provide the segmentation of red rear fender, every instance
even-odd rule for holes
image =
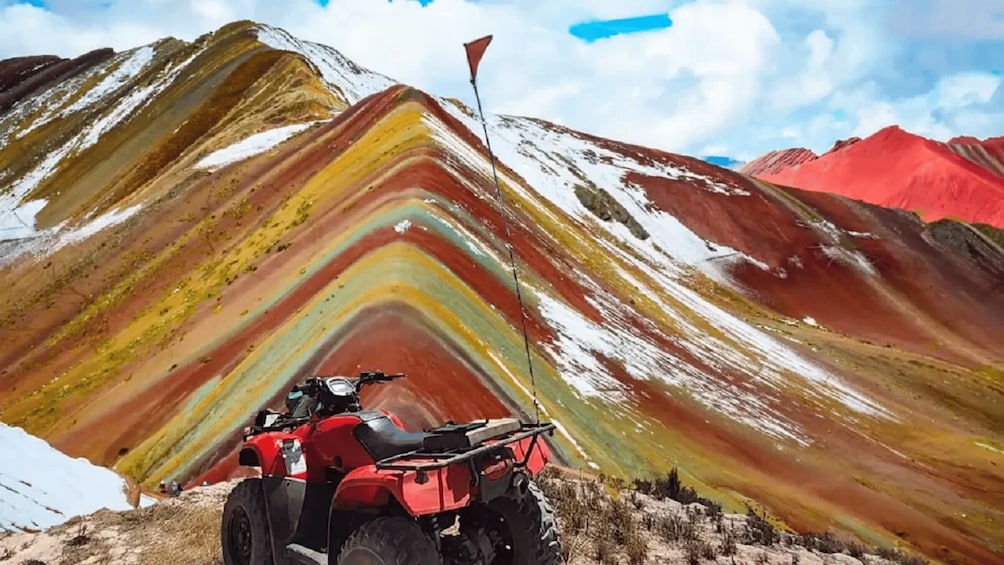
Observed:
[[[469,468],[465,465],[455,465],[425,472],[426,481],[417,482],[416,471],[379,470],[374,466],[361,467],[347,474],[340,483],[334,497],[333,506],[341,510],[353,510],[386,506],[391,496],[397,500],[408,513],[414,516],[432,514],[468,506],[472,498]]]
[[[552,458],[552,454],[545,441],[543,435],[538,435],[535,442],[533,437],[525,438],[508,445],[512,448],[517,461],[522,461],[526,458],[526,454],[530,451],[530,456],[527,462],[527,472],[532,476],[537,475],[547,464]]]

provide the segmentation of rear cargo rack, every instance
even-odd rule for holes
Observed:
[[[527,464],[540,435],[547,432],[551,435],[556,427],[553,423],[541,423],[537,424],[521,424],[521,430],[489,439],[490,442],[475,448],[463,450],[456,449],[441,451],[427,451],[423,449],[396,455],[379,461],[375,464],[378,469],[424,471],[433,470],[468,461],[477,456],[497,450],[503,449],[510,444],[532,436],[533,438],[522,462],[518,462],[517,466],[522,467]],[[416,459],[427,460],[423,462],[412,462]]]

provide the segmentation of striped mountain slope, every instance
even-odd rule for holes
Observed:
[[[367,403],[397,411],[412,429],[444,421],[517,414],[532,418],[532,391],[539,395],[541,416],[560,425],[550,442],[562,464],[629,477],[682,468],[685,478],[733,509],[756,503],[793,528],[843,530],[875,543],[911,545],[941,559],[993,564],[1004,543],[1004,438],[1000,348],[1004,338],[1004,234],[952,220],[927,225],[913,215],[824,193],[784,188],[694,159],[602,139],[530,117],[488,117],[526,308],[535,378],[530,380],[503,227],[480,123],[468,106],[408,87],[350,62],[336,51],[251,22],[235,22],[192,43],[167,40],[121,53],[17,102],[0,115],[0,298],[0,404],[4,418],[75,456],[85,456],[150,486],[163,479],[214,480],[234,474],[240,432],[257,409],[279,404],[289,385],[313,372],[406,371],[407,380],[368,392]]]

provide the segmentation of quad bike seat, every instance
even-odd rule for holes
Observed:
[[[393,456],[423,449],[424,441],[429,434],[422,432],[411,432],[401,429],[387,415],[374,411],[363,411],[358,414],[361,420],[360,424],[354,428],[353,433],[356,438],[375,460],[379,461]]]
[[[466,450],[476,446],[485,440],[505,435],[520,429],[520,421],[514,418],[504,418],[459,424],[451,422],[444,425],[421,432],[411,432],[401,429],[386,415],[377,411],[363,411],[356,413],[362,422],[352,430],[356,438],[376,461],[414,451],[435,452]]]

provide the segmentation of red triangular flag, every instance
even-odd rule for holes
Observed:
[[[493,35],[488,35],[478,39],[464,44],[471,73],[471,78],[472,82],[476,80],[477,69],[479,64],[488,45],[492,39]]]

